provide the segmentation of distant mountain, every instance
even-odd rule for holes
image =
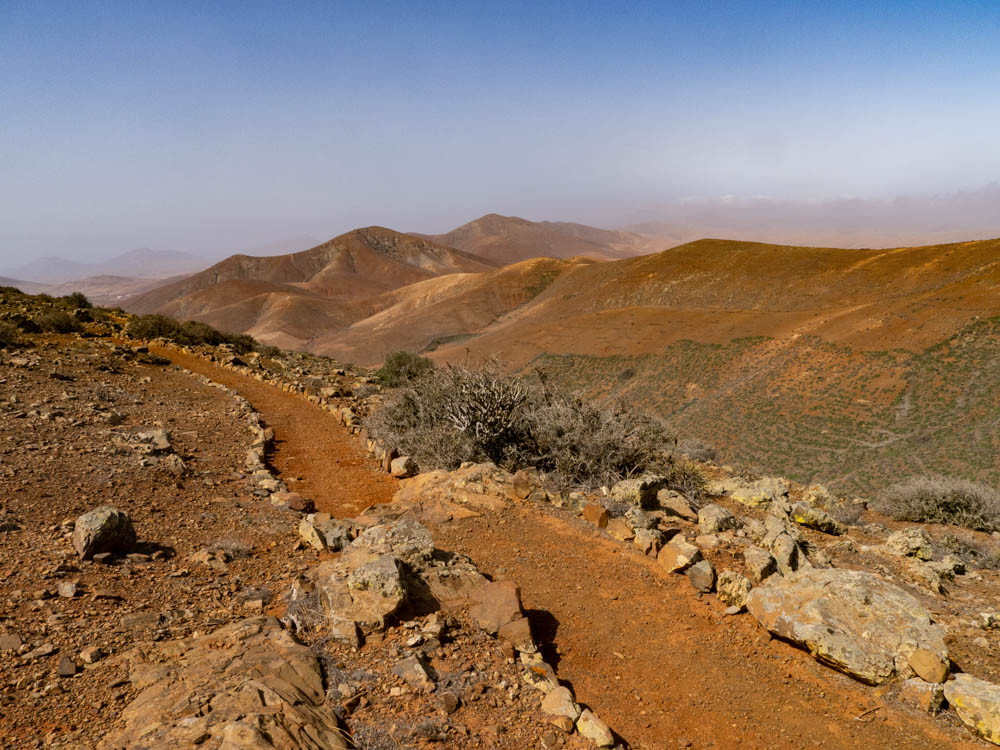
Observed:
[[[5,275],[45,284],[59,284],[79,279],[98,276],[112,276],[142,279],[159,279],[196,272],[207,265],[205,258],[188,253],[173,251],[160,251],[141,247],[102,262],[84,263],[58,257],[43,257],[19,267],[5,270]]]
[[[0,286],[14,287],[27,294],[36,294],[43,293],[47,291],[46,285],[0,276]]]
[[[600,229],[580,224],[564,222],[533,222],[521,218],[488,214],[444,234],[432,235],[413,234],[440,244],[461,249],[503,265],[539,257],[559,258],[564,259],[579,256],[600,260],[620,259],[664,249],[665,245],[661,239],[626,231]]]
[[[381,227],[370,227],[349,232],[311,249],[297,253],[267,257],[235,255],[199,273],[125,301],[122,306],[133,312],[160,312],[177,318],[200,320],[230,331],[247,332],[266,342],[289,348],[304,348],[314,338],[345,327],[373,312],[371,300],[392,290],[445,274],[491,271],[496,265],[474,255]]]

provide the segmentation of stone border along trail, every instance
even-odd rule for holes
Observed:
[[[726,617],[716,597],[698,595],[683,576],[669,576],[651,560],[615,542],[582,521],[544,506],[508,503],[502,510],[430,527],[439,548],[468,555],[482,571],[497,580],[511,578],[521,586],[523,603],[539,640],[556,651],[546,654],[580,701],[594,709],[632,748],[727,748],[857,750],[858,746],[923,750],[986,748],[946,716],[936,719],[883,701],[886,689],[869,688],[814,662],[808,655],[772,638],[749,616]],[[293,490],[315,501],[317,509],[348,518],[373,504],[389,501],[398,485],[394,478],[376,471],[359,442],[331,414],[301,398],[176,349],[156,351],[195,373],[203,374],[247,397],[275,432],[275,450],[271,463]]]

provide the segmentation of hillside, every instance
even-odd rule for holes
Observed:
[[[618,259],[650,252],[670,244],[656,238],[625,231],[600,229],[580,224],[564,222],[533,222],[521,218],[488,214],[444,234],[434,235],[416,235],[446,246],[458,248],[503,265],[538,257],[565,258],[581,256],[598,260]]]
[[[124,302],[124,308],[138,313],[159,312],[180,318],[200,320],[230,331],[248,332],[266,342],[292,348],[304,348],[315,336],[343,327],[370,314],[370,299],[395,289],[445,274],[482,272],[494,268],[492,263],[467,253],[379,227],[372,227],[349,232],[314,248],[298,253],[265,257],[235,255],[199,273]]]
[[[125,277],[137,279],[161,279],[196,272],[206,265],[205,259],[189,253],[139,248],[100,262],[81,262],[59,257],[44,257],[15,268],[5,270],[5,274],[39,283],[60,284],[90,277],[109,276]]]
[[[995,456],[1000,443],[990,382],[998,364],[991,318],[1000,312],[1000,241],[987,241],[881,251],[804,248],[705,240],[649,256],[571,268],[529,303],[468,341],[442,347],[431,355],[442,362],[499,355],[515,367],[544,367],[560,380],[598,396],[621,396],[667,419],[680,433],[712,440],[727,459],[769,468],[803,481],[822,481],[843,492],[869,493],[900,476],[932,470],[998,482],[1000,472]],[[984,387],[961,386],[967,376]]]

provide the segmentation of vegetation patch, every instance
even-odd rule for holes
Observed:
[[[916,522],[951,524],[981,531],[1000,531],[1000,493],[989,486],[961,479],[933,475],[912,477],[887,488],[875,502],[876,509],[895,519]]]
[[[231,345],[236,352],[244,353],[255,350],[258,345],[254,338],[245,334],[231,334],[222,332],[207,324],[195,321],[187,321],[181,322],[160,314],[149,314],[134,318],[127,326],[125,332],[131,338],[146,340],[161,338],[183,346],[210,345],[208,346]]]
[[[370,433],[390,447],[412,457],[423,467],[453,469],[466,461],[490,461],[510,471],[533,466],[561,486],[593,487],[614,483],[629,476],[648,472],[665,475],[676,490],[698,494],[704,481],[690,463],[676,460],[669,451],[677,442],[658,419],[632,411],[623,401],[598,403],[547,382],[544,378],[532,379],[503,374],[497,365],[474,369],[459,367],[430,369],[395,390],[366,422]]]

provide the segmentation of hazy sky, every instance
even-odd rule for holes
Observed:
[[[1000,3],[931,1],[643,2],[207,2],[0,1],[0,267],[43,254],[104,257],[139,246],[215,253],[306,233],[322,238],[374,222],[404,230],[443,231],[486,212],[614,225],[626,221],[642,208],[684,197],[763,196],[797,200],[849,196],[871,198],[944,193],[1000,180]]]

